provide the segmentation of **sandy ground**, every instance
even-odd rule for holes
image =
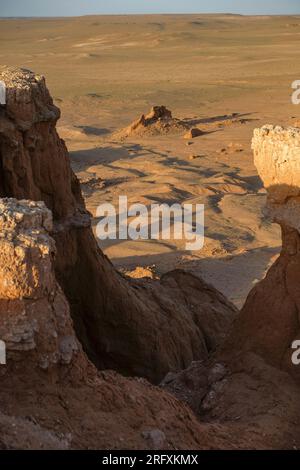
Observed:
[[[191,252],[185,251],[185,242],[176,240],[140,241],[109,240],[99,244],[119,269],[128,272],[139,266],[151,266],[151,271],[158,275],[176,267],[183,267],[205,277],[240,307],[254,283],[261,279],[278,254],[281,245],[279,229],[264,218],[261,212],[265,201],[265,193],[254,166],[250,144],[254,128],[266,124],[291,124],[299,119],[299,108],[291,103],[291,83],[300,77],[300,65],[297,59],[300,41],[300,17],[247,17],[228,15],[156,16],[101,16],[63,19],[0,20],[0,60],[2,64],[23,66],[46,76],[48,85],[62,114],[58,130],[70,149],[73,168],[81,180],[88,208],[95,217],[97,205],[106,202],[117,204],[119,195],[127,195],[129,203],[192,203],[205,204],[205,244],[203,250]],[[155,105],[163,104],[173,111],[173,115],[205,131],[203,135],[187,142],[181,134],[155,137],[131,137],[123,141],[117,138],[115,133]]]

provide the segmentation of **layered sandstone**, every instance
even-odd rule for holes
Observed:
[[[126,374],[144,376],[155,382],[160,381],[169,370],[178,370],[189,365],[192,360],[205,358],[224,337],[236,313],[235,308],[217,291],[191,275],[174,273],[169,275],[161,282],[155,281],[143,283],[128,280],[118,274],[99,248],[92,232],[90,215],[86,210],[79,183],[70,166],[69,156],[65,144],[59,137],[55,127],[60,114],[46,87],[44,78],[26,70],[1,68],[0,79],[5,82],[7,89],[7,105],[0,109],[0,196],[43,201],[53,214],[53,224],[52,235],[55,240],[57,253],[55,260],[56,278],[69,302],[76,332],[80,341],[89,357],[101,369],[111,368]],[[165,120],[154,110],[149,120]],[[192,301],[186,295],[187,291]]]

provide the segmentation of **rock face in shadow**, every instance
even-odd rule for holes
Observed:
[[[167,281],[146,283],[130,282],[118,274],[99,248],[92,232],[90,216],[85,207],[78,180],[71,170],[68,153],[64,143],[59,137],[55,127],[60,114],[46,87],[44,78],[25,70],[2,68],[0,72],[0,80],[4,81],[7,89],[6,106],[0,109],[0,196],[44,202],[53,215],[52,235],[55,240],[57,253],[55,261],[56,278],[69,302],[77,336],[91,360],[101,369],[111,368],[128,375],[144,376],[154,382],[161,380],[168,371],[186,367],[194,360],[205,359],[223,338],[236,314],[236,309],[218,292],[190,274],[170,274]]]

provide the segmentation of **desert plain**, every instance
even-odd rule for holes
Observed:
[[[174,268],[183,268],[201,276],[217,288],[240,308],[254,283],[262,278],[279,253],[281,244],[279,227],[269,222],[262,212],[265,203],[266,193],[254,167],[251,141],[254,129],[265,124],[298,125],[299,108],[291,103],[292,82],[300,78],[299,52],[300,48],[300,16],[178,15],[147,15],[143,16],[98,16],[71,18],[0,19],[0,61],[2,65],[23,67],[45,76],[56,105],[62,110],[57,130],[69,149],[72,167],[80,179],[88,210],[94,215],[93,226],[97,224],[96,212],[98,205],[108,201],[118,206],[118,195],[127,195],[129,204],[176,203],[205,204],[205,245],[200,251],[185,251],[183,242],[178,240],[110,240],[98,242],[102,249],[120,271],[132,276],[158,276]],[[156,105],[164,105],[181,121],[202,131],[202,136],[186,140],[182,133],[155,135],[132,135],[121,137],[120,131]]]

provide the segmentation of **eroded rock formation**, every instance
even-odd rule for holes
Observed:
[[[253,143],[256,165],[268,191],[267,212],[283,228],[283,252],[263,281],[254,288],[227,338],[223,341],[237,312],[221,294],[198,278],[182,271],[169,273],[160,280],[148,279],[127,280],[116,271],[98,247],[90,227],[90,216],[86,211],[79,184],[71,169],[66,148],[54,129],[59,113],[48,92],[43,78],[21,69],[1,69],[0,78],[7,84],[7,106],[0,108],[0,203],[0,337],[7,345],[7,366],[0,366],[0,448],[196,449],[221,448],[298,448],[300,444],[299,371],[291,362],[291,342],[299,337],[300,291],[298,285],[300,267],[299,242],[299,154],[300,130],[266,127],[255,131]],[[162,385],[182,402],[142,379],[127,379],[114,372],[100,372],[88,361],[82,346],[97,366],[147,377],[156,383],[169,371]]]
[[[268,193],[266,208],[266,215],[273,221],[280,224],[282,232],[282,250],[280,256],[269,271],[265,279],[256,286],[249,295],[235,328],[232,346],[240,349],[254,351],[262,356],[272,365],[287,370],[300,378],[300,368],[292,363],[292,344],[294,340],[300,339],[300,289],[299,285],[300,273],[300,145],[300,130],[295,128],[285,128],[268,126],[255,130],[252,146],[254,151],[255,164]]]
[[[69,302],[77,335],[89,357],[101,369],[110,368],[132,375],[144,376],[155,382],[160,381],[169,370],[178,370],[189,365],[193,359],[204,359],[224,336],[236,314],[235,308],[217,291],[191,275],[175,273],[170,275],[162,282],[130,282],[118,274],[99,248],[92,232],[90,216],[86,210],[78,181],[71,169],[68,152],[63,141],[59,138],[55,127],[60,114],[47,90],[44,78],[26,70],[1,68],[0,79],[5,82],[7,89],[7,105],[0,109],[0,196],[43,201],[53,214],[53,226],[52,235],[56,243],[57,254],[55,264],[56,276]],[[154,110],[149,119],[155,119],[160,110]],[[186,290],[193,299],[192,304],[185,294]]]
[[[1,385],[0,390],[0,449],[47,449],[186,449],[287,447],[298,444],[297,426],[288,426],[287,417],[297,421],[298,399],[298,388],[290,382],[287,375],[264,364],[258,356],[244,356],[243,360],[228,364],[216,363],[194,363],[177,377],[178,393],[182,401],[187,401],[203,419],[212,423],[200,424],[187,406],[142,379],[127,379],[113,372],[98,372],[86,357],[73,331],[68,304],[55,278],[54,264],[55,244],[48,232],[51,228],[51,213],[43,203],[2,198],[0,208],[0,224],[1,228],[0,251],[1,279],[7,279],[2,285],[0,308],[0,337],[5,339],[7,347],[7,366],[0,366]],[[175,280],[187,274],[180,272],[173,276],[163,279],[177,296]],[[182,393],[182,384],[195,392],[188,396]],[[245,375],[244,368],[253,368],[252,374]],[[207,303],[211,302],[211,292],[207,292]],[[285,398],[277,402],[278,394]],[[182,295],[189,296],[188,288]]]
[[[160,390],[156,389],[144,380],[125,379],[112,372],[100,373],[89,363],[74,333],[68,303],[55,278],[54,266],[55,244],[48,232],[52,227],[51,213],[42,202],[20,201],[13,199],[2,199],[0,203],[0,338],[6,342],[7,364],[0,367],[0,431],[0,448],[46,449],[89,448],[193,448],[199,446],[199,424],[187,408]]]
[[[140,117],[127,127],[116,133],[116,137],[123,139],[132,136],[150,136],[181,133],[186,131],[189,129],[189,125],[183,121],[177,119],[172,116],[172,112],[164,106],[154,106],[147,115],[143,114]]]
[[[300,239],[299,230],[300,186],[300,129],[267,126],[255,130],[252,144],[254,152],[255,164],[268,192],[266,208],[266,215],[282,227],[282,250],[278,259],[267,273],[266,278],[257,284],[250,293],[240,314],[237,318],[227,339],[214,355],[206,362],[194,362],[188,369],[177,374],[169,374],[161,385],[185,402],[204,420],[218,422],[230,441],[239,447],[254,448],[300,448],[299,366],[292,363],[293,342],[300,339]]]
[[[59,364],[69,365],[73,361],[82,356],[81,347],[74,333],[70,315],[69,306],[62,291],[55,278],[53,263],[55,252],[55,243],[48,233],[52,228],[52,215],[43,202],[39,202],[11,199],[0,199],[0,309],[1,313],[0,330],[0,337],[6,346],[8,369],[13,371],[15,366],[22,362],[25,371],[31,375],[30,368],[38,367],[44,370],[53,369]]]

